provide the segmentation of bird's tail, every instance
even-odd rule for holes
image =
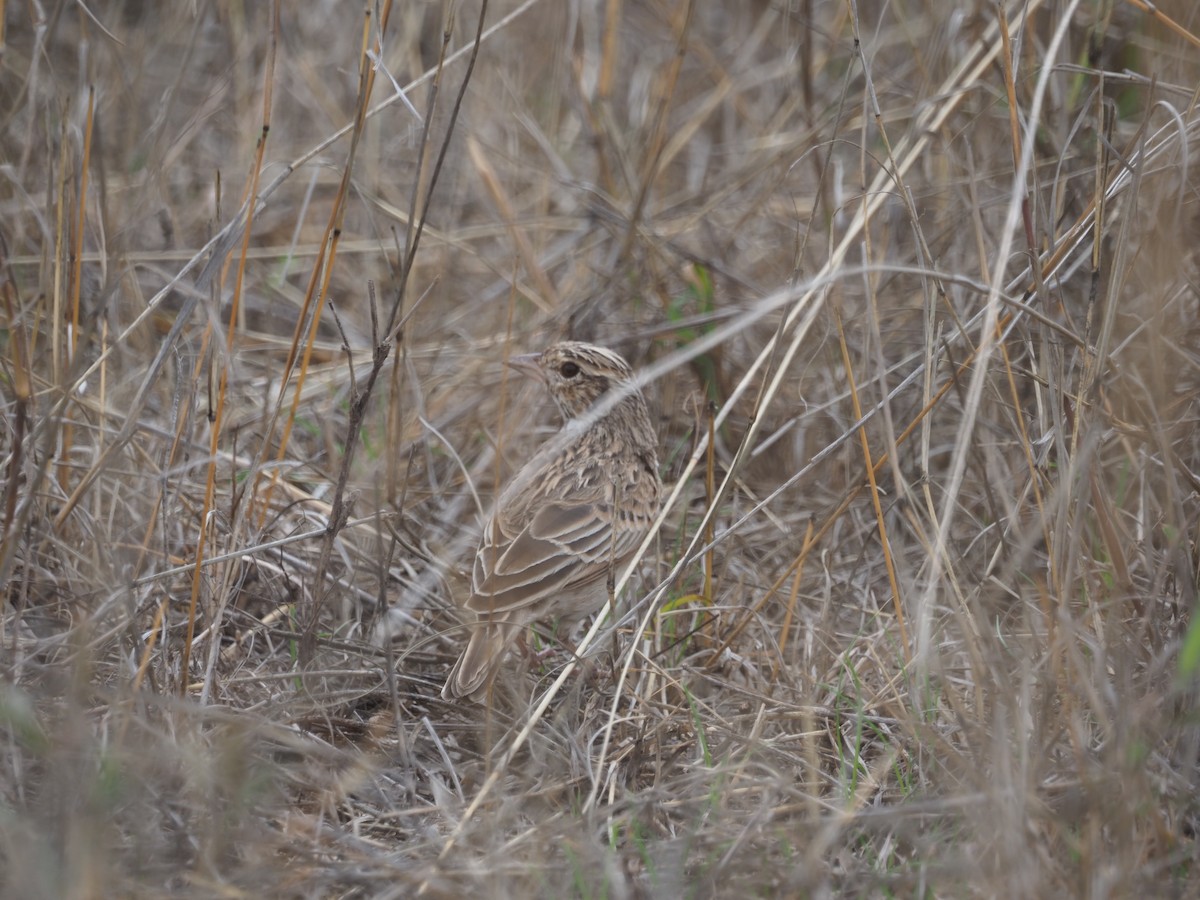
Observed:
[[[499,622],[480,622],[474,626],[469,642],[450,674],[441,692],[442,697],[448,701],[466,697],[474,699],[485,691],[498,669],[511,639],[518,630],[512,623]]]

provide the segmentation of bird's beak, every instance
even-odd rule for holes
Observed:
[[[543,372],[539,364],[540,354],[533,353],[514,356],[509,358],[508,365],[514,369],[525,374],[530,375],[541,381],[546,381]]]

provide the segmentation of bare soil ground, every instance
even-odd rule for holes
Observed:
[[[1194,3],[761,0],[416,0],[393,4],[0,0],[0,893],[5,897],[1018,897],[1200,896],[1200,625],[1195,618],[1200,577],[1200,9]],[[566,336],[615,347],[646,377],[669,497],[656,533],[577,648],[510,660],[487,705],[443,702],[438,691],[465,638],[460,607],[479,529],[496,490],[558,425],[549,400],[503,361]]]

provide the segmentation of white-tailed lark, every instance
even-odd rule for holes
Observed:
[[[543,381],[564,417],[564,428],[541,448],[503,490],[486,525],[474,563],[471,594],[465,605],[476,617],[467,646],[451,672],[442,691],[443,698],[477,697],[486,691],[512,641],[534,622],[547,621],[568,629],[603,606],[608,596],[608,581],[617,577],[642,541],[659,509],[661,487],[656,452],[657,439],[641,392],[631,387],[632,371],[624,359],[610,350],[580,342],[561,342],[541,352],[510,359],[510,365]],[[610,399],[617,392],[623,395],[613,404]]]

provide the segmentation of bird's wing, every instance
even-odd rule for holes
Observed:
[[[497,517],[489,522],[476,558],[473,575],[473,591],[467,605],[478,613],[495,616],[535,605],[567,587],[574,588],[592,583],[607,574],[611,561],[620,561],[633,550],[646,531],[620,522],[615,535],[611,505],[598,502],[586,503],[551,502],[539,509],[526,527],[509,539]]]

